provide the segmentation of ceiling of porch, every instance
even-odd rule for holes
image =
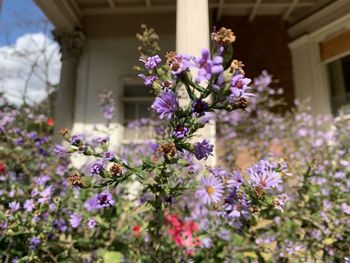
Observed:
[[[77,28],[86,28],[86,23],[100,31],[101,29],[98,24],[102,25],[102,20],[105,25],[115,26],[116,19],[123,24],[121,27],[126,29],[130,27],[124,20],[139,22],[143,17],[147,17],[164,26],[169,24],[172,28],[175,22],[176,0],[34,0],[48,17],[58,30],[73,30]],[[210,9],[213,19],[217,21],[224,16],[243,16],[249,18],[249,21],[254,22],[255,18],[259,16],[278,16],[289,25],[289,34],[293,38],[325,25],[341,17],[350,13],[350,0],[208,0]],[[165,16],[166,20],[160,21]]]
[[[256,16],[265,15],[278,15],[284,20],[294,22],[302,18],[332,2],[332,0],[209,0],[209,6],[215,13],[216,19],[219,19],[222,15],[248,16],[252,22]],[[176,11],[176,0],[68,0],[79,12],[82,16],[95,15],[118,14],[145,13]]]

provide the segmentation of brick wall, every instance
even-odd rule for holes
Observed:
[[[273,85],[285,88],[285,98],[289,105],[292,105],[294,99],[293,78],[291,56],[288,46],[289,38],[286,31],[287,27],[279,16],[264,16],[256,17],[254,21],[250,22],[247,17],[238,17],[226,16],[216,23],[212,23],[218,28],[223,27],[231,28],[237,37],[236,41],[234,44],[235,58],[242,60],[245,65],[245,71],[247,76],[252,78],[260,74],[263,69],[267,69],[272,75],[279,80],[279,84]]]

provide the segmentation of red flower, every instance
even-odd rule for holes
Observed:
[[[6,167],[4,163],[0,162],[0,174],[4,174],[6,170]]]
[[[48,118],[47,121],[47,125],[49,126],[53,126],[54,124],[54,120],[52,118]]]
[[[198,228],[195,222],[194,221],[190,221],[184,222],[180,220],[176,214],[169,215],[166,211],[165,213],[165,220],[166,218],[165,224],[166,224],[170,225],[170,229],[168,230],[168,234],[171,235],[174,241],[177,245],[181,247],[185,247],[191,250],[191,248],[193,248],[200,245],[200,241],[199,241],[198,237],[194,238],[193,235],[195,232],[198,232]]]
[[[141,229],[139,225],[135,225],[132,230],[133,230],[133,233],[135,237],[139,237],[140,235],[140,231]]]

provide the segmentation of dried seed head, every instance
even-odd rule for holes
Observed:
[[[176,54],[177,56],[176,52],[172,51],[168,52],[167,52],[166,56],[165,56],[167,60],[167,64],[169,65],[173,63],[175,60]]]
[[[171,142],[172,143],[167,143],[160,145],[160,148],[159,146],[158,151],[162,153],[162,154],[168,158],[170,158],[174,156],[176,152],[176,148],[175,144]]]
[[[111,168],[110,167],[109,171],[112,176],[118,176],[122,174],[123,170],[123,166],[121,165],[122,164],[117,163],[113,164]]]
[[[68,181],[72,186],[79,187],[83,188],[84,185],[81,177],[78,173],[74,173],[70,175],[69,175],[67,179],[68,179]]]
[[[264,193],[264,189],[261,187],[257,186],[254,190],[257,197],[260,198]]]
[[[251,209],[250,209],[252,213],[256,214],[260,213],[261,209],[257,207],[251,207]]]
[[[249,100],[248,102],[247,98],[243,97],[242,96],[239,100],[239,108],[243,109],[243,110],[247,108],[249,104]]]
[[[66,128],[62,128],[64,127],[60,128],[59,134],[62,134],[60,135],[65,136],[67,134],[69,134],[69,130]]]
[[[236,38],[234,34],[231,29],[228,29],[224,27],[223,27],[219,29],[221,30],[212,33],[212,39],[218,43],[219,44],[229,45],[230,44],[234,42],[235,42]]]
[[[245,65],[241,62],[243,61],[239,61],[235,59],[235,60],[232,61],[230,67],[231,72],[238,72],[240,74],[245,75],[245,73],[243,69],[242,69]]]

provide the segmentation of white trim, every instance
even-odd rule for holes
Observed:
[[[225,0],[219,0],[219,3],[217,9],[216,19],[217,21],[220,20],[220,19],[222,15],[223,8],[224,6]]]
[[[149,8],[152,6],[151,0],[145,0],[146,7]]]
[[[282,17],[282,20],[286,20],[284,21],[288,20],[289,17],[291,13],[292,13],[296,6],[299,0],[293,0],[293,1],[285,12]]]
[[[90,7],[82,8],[81,12],[85,15],[92,15],[115,14],[129,14],[150,13],[167,12],[171,12],[176,11],[176,5],[171,3],[167,5],[154,5],[156,4],[149,5],[150,0],[145,0],[146,6],[147,8],[143,5],[136,6],[111,8],[112,7],[100,8],[96,8]],[[220,0],[216,0],[218,1],[209,3],[209,8],[218,8],[218,13],[217,17],[221,17],[223,13],[230,15],[231,11],[227,11],[230,10],[250,8],[256,9],[256,3],[229,3],[223,4],[224,1]],[[258,6],[265,9],[274,8],[289,8],[291,4],[287,2],[283,3],[265,3],[261,0],[257,0],[257,2],[262,2],[258,4]],[[306,2],[299,2],[295,4],[295,8],[300,7],[310,7],[315,5],[315,1],[310,1]],[[253,15],[253,19],[257,13]],[[38,1],[44,1],[42,0],[35,0]]]
[[[328,64],[344,57],[350,55],[350,49],[349,51],[342,53],[327,60],[323,61],[325,64]]]
[[[115,9],[116,8],[116,4],[115,4],[114,0],[107,0],[108,4],[110,7],[110,8]]]
[[[331,16],[335,19],[341,16],[348,16],[345,14],[349,14],[349,12],[344,14],[348,9],[350,10],[350,0],[337,0],[315,13],[309,16],[303,20],[290,27],[288,30],[288,34],[293,38],[297,37],[306,33],[315,32],[319,29],[321,30],[330,25],[326,22]]]
[[[288,45],[291,51],[293,66],[294,82],[296,98],[301,99],[305,99],[310,96],[310,102],[313,109],[313,113],[331,114],[331,103],[329,78],[326,64],[340,58],[350,53],[350,51],[323,62],[320,55],[320,43],[328,39],[338,33],[350,27],[350,13],[343,16],[322,27],[316,29],[307,34],[305,34],[291,42]],[[341,2],[344,4],[344,1],[338,1],[337,4],[338,8]],[[314,18],[309,20],[313,21]]]
[[[76,6],[72,5],[71,1],[45,0],[35,0],[36,3],[40,8],[47,16],[52,23],[54,24],[56,29],[63,31],[71,31],[78,27],[82,28],[81,19],[81,14],[76,10]]]
[[[249,17],[249,21],[252,22],[257,14],[259,8],[261,4],[262,0],[256,0],[252,10]]]
[[[123,102],[152,102],[154,99],[154,97],[144,97],[146,96],[138,97],[127,97],[123,96],[122,99]]]
[[[305,34],[298,38],[292,41],[288,44],[289,48],[294,49],[308,42],[312,39],[318,42],[324,41],[326,38],[331,36],[337,33],[342,30],[349,28],[350,28],[350,14],[348,14],[328,24],[323,27],[316,30],[307,34]]]

